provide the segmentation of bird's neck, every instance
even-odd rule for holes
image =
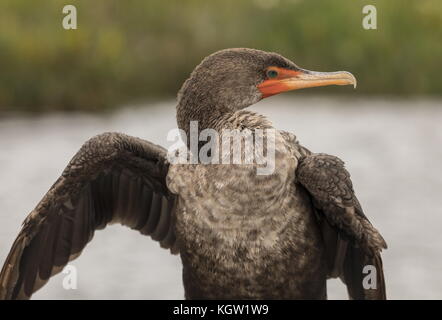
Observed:
[[[185,132],[188,137],[189,137],[191,125],[198,128],[198,134],[203,130],[208,129],[212,129],[220,133],[225,129],[248,129],[252,130],[257,128],[264,129],[273,128],[271,122],[264,116],[248,110],[231,110],[230,108],[221,106],[215,107],[208,106],[206,107],[199,106],[195,107],[191,107],[178,104],[177,109],[177,117],[178,127]]]
[[[205,129],[211,129],[218,130],[222,129],[223,125],[223,119],[231,115],[235,112],[231,110],[227,107],[221,106],[204,105],[206,106],[196,105],[187,104],[180,102],[177,107],[177,122],[179,129],[184,130],[188,136],[189,135],[191,123],[197,124],[199,132]]]

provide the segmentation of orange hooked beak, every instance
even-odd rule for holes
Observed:
[[[262,94],[262,99],[282,92],[312,87],[316,87],[334,85],[353,85],[355,89],[357,82],[355,77],[350,73],[345,71],[331,72],[320,72],[305,70],[304,69],[292,70],[275,67],[271,67],[267,70],[272,72],[276,75],[274,78],[270,78],[264,81],[257,86]]]

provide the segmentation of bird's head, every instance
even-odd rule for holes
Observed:
[[[278,54],[252,49],[237,48],[221,50],[207,57],[195,68],[190,77],[183,85],[178,96],[178,120],[201,120],[204,115],[208,113],[213,114],[217,112],[234,111],[247,107],[264,98],[283,92],[305,88],[333,85],[351,85],[356,86],[356,78],[350,73],[345,71],[331,72],[318,72],[306,70],[299,67],[293,62]]]

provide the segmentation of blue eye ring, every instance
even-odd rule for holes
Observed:
[[[276,78],[278,75],[278,71],[277,71],[273,69],[268,69],[270,70],[267,70],[266,74],[268,78],[273,79],[271,78]]]

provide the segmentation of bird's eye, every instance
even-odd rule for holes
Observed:
[[[266,73],[268,78],[274,78],[278,76],[278,72],[276,70],[270,69],[269,71],[268,69]]]

